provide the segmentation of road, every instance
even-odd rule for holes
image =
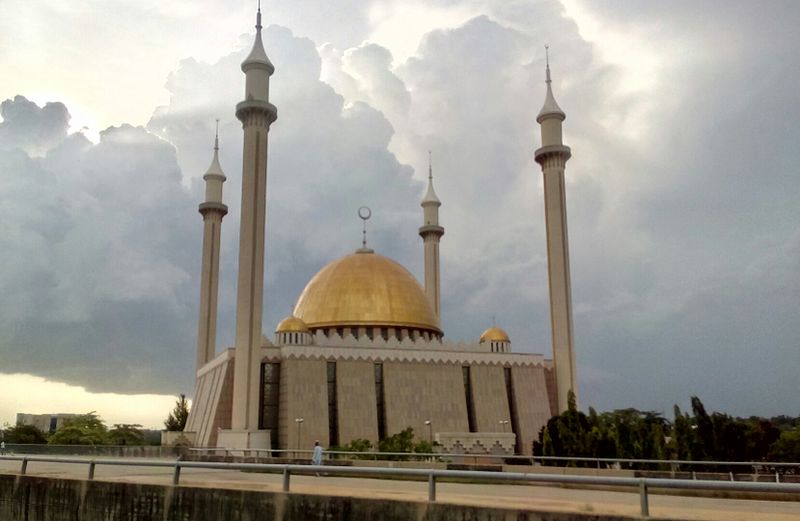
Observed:
[[[557,486],[495,484],[437,483],[437,501],[445,503],[527,509],[542,511],[573,511],[637,516],[640,510],[638,492],[625,492],[562,488]],[[650,516],[657,517],[692,520],[725,521],[751,521],[756,520],[797,521],[800,517],[800,502],[719,499],[650,494]],[[291,480],[291,492],[295,493],[418,501],[427,501],[427,482],[345,477],[292,475]],[[190,469],[183,468],[181,472],[181,485],[190,486],[258,490],[277,492],[281,490],[282,475],[222,470]],[[171,468],[119,466],[97,466],[94,479],[135,483],[170,484],[172,479]],[[89,466],[82,464],[28,462],[27,474],[74,479],[86,479]],[[19,474],[20,461],[0,460],[0,474]]]

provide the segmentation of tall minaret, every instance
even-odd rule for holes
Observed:
[[[236,117],[242,121],[244,135],[243,152],[242,188],[236,316],[234,384],[231,430],[252,432],[259,428],[260,359],[259,354],[262,336],[263,283],[264,266],[268,133],[271,123],[277,119],[277,108],[269,102],[269,79],[275,70],[263,47],[261,31],[261,13],[259,5],[256,27],[257,32],[253,48],[240,67],[246,76],[245,100],[236,105]]]
[[[197,370],[214,358],[215,352],[217,309],[221,225],[223,217],[227,214],[228,208],[222,201],[223,184],[226,178],[221,168],[218,155],[219,148],[218,129],[215,137],[213,158],[211,164],[203,177],[206,184],[205,201],[199,205],[199,212],[203,217],[204,225],[202,255],[200,303],[197,342]]]
[[[419,229],[419,234],[423,238],[424,246],[425,290],[437,318],[441,321],[440,312],[441,303],[440,298],[440,268],[439,247],[440,239],[444,233],[444,228],[439,225],[438,212],[441,202],[437,197],[433,188],[431,154],[429,151],[429,171],[427,191],[421,203],[423,210],[423,225]]]
[[[535,151],[535,161],[540,164],[543,172],[550,303],[553,355],[556,380],[558,412],[567,410],[569,389],[578,395],[574,350],[568,239],[564,176],[565,164],[571,156],[570,148],[562,143],[562,124],[566,116],[556,102],[552,92],[549,63],[547,55],[546,76],[546,96],[544,104],[536,119],[541,126],[542,147]]]

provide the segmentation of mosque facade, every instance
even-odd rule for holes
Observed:
[[[450,342],[442,331],[439,244],[445,232],[439,221],[440,201],[435,193],[430,162],[427,189],[421,201],[424,286],[404,266],[367,247],[366,234],[360,248],[324,266],[306,285],[289,316],[282,320],[269,337],[262,334],[263,279],[268,143],[270,126],[277,118],[277,108],[269,102],[269,81],[275,69],[263,48],[259,10],[254,47],[241,66],[245,76],[245,98],[235,109],[243,125],[244,145],[235,345],[218,353],[215,347],[220,233],[226,210],[222,195],[225,176],[219,164],[217,141],[211,166],[205,175],[206,199],[199,207],[204,223],[195,394],[184,434],[198,447],[282,449],[308,448],[316,439],[324,446],[339,446],[364,438],[376,446],[381,439],[411,427],[418,439],[436,441],[443,451],[530,454],[539,431],[551,416],[565,408],[567,391],[576,391],[563,177],[570,150],[561,143],[561,123],[565,117],[552,95],[548,62],[546,101],[537,119],[542,126],[542,147],[535,152],[544,173],[554,360],[545,359],[544,355],[514,352],[509,334],[497,326],[489,327],[476,342]],[[368,209],[358,211],[366,223]]]

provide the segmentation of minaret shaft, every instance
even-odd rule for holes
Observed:
[[[202,253],[200,304],[197,341],[197,370],[214,358],[215,352],[217,313],[220,243],[221,225],[223,213],[219,211],[205,212]]]
[[[267,139],[269,122],[255,113],[244,115],[243,169],[237,293],[234,380],[232,422],[232,429],[258,429],[259,385],[260,361],[258,357],[261,344],[262,328],[264,261],[265,249],[266,184],[267,180]]]
[[[440,235],[430,233],[423,236],[424,242],[425,289],[427,296],[431,303],[437,318],[440,318],[440,308],[441,304],[440,297],[440,278],[439,247]]]
[[[568,391],[572,390],[577,395],[577,388],[574,347],[568,236],[564,180],[564,161],[558,156],[548,158],[543,165],[545,211],[550,307],[553,355],[557,387],[559,413],[567,410]]]

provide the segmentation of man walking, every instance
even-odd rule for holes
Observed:
[[[315,441],[315,444],[313,452],[312,461],[312,465],[318,466],[322,466],[323,453],[323,449],[320,445],[319,441]]]

